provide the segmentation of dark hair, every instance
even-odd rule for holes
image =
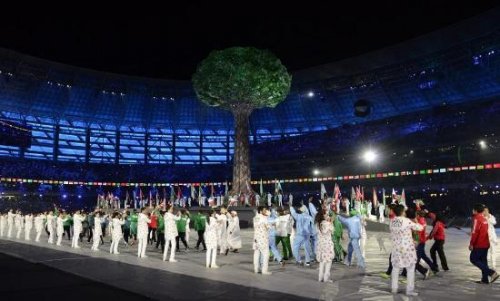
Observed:
[[[419,210],[415,213],[419,216],[424,217],[428,216],[427,215],[427,213],[423,210]]]
[[[404,211],[404,206],[402,205],[397,205],[395,206],[394,206],[393,210],[396,216],[402,216],[402,215]]]
[[[265,206],[258,206],[257,211],[259,213],[261,213],[265,208]]]
[[[433,223],[434,226],[438,221],[444,224],[445,224],[445,221],[443,215],[439,213],[436,213],[435,215],[435,219]]]
[[[321,227],[321,222],[325,220],[322,208],[320,208],[317,213],[315,217],[315,224],[319,225],[317,226],[320,227]]]
[[[210,220],[211,214],[212,216],[215,212],[215,211],[214,209],[210,209],[207,214],[207,224],[210,224]]]
[[[146,209],[147,211],[147,207],[142,207],[141,209],[141,213],[145,211]]]
[[[473,210],[474,210],[479,213],[482,213],[484,211],[485,207],[485,205],[483,204],[475,204],[473,208]]]
[[[113,213],[112,218],[115,218],[120,216],[120,213],[116,211],[114,212]]]
[[[410,219],[415,219],[416,215],[416,213],[414,209],[410,208],[409,207],[406,211],[406,216]]]

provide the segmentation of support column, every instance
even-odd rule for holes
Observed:
[[[148,131],[145,135],[145,142],[144,159],[144,163],[147,164],[149,163],[149,139],[150,135]]]
[[[60,127],[59,123],[57,123],[55,128],[54,135],[53,156],[53,160],[56,161],[58,160],[59,148],[59,141]]]
[[[86,131],[85,150],[85,163],[88,164],[89,164],[90,160],[91,138],[91,132],[90,127],[87,127]]]
[[[118,129],[116,132],[115,147],[115,164],[119,164],[120,156],[120,137],[121,133]]]

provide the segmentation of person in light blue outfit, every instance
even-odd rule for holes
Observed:
[[[291,206],[290,208],[290,212],[295,221],[295,225],[296,229],[295,237],[293,243],[292,250],[297,264],[302,264],[299,249],[304,245],[305,253],[305,265],[310,267],[311,255],[310,238],[312,230],[312,223],[313,221],[308,213],[307,207],[303,206],[298,210]]]
[[[276,209],[272,206],[271,213],[271,214],[268,219],[268,223],[270,224],[269,237],[269,246],[271,250],[273,256],[275,260],[277,260],[282,266],[284,263],[281,254],[278,249],[276,243],[276,225],[278,222],[278,217]]]
[[[348,228],[348,233],[350,240],[348,246],[348,255],[346,259],[346,264],[351,266],[351,263],[353,252],[356,257],[358,267],[365,269],[365,264],[364,259],[362,255],[359,242],[361,237],[361,218],[355,210],[351,210],[351,217],[346,217],[339,215],[337,217],[342,224]]]
[[[311,228],[312,229],[311,234],[312,254],[311,257],[313,261],[314,261],[316,257],[316,252],[317,236],[317,232],[316,228],[312,223]],[[308,212],[311,217],[311,222],[314,223],[317,213],[318,212],[316,208],[312,202],[312,196],[309,200],[309,205],[308,203],[309,210]]]

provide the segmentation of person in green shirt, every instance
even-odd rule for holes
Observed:
[[[165,244],[165,224],[164,217],[165,211],[159,211],[158,214],[158,225],[157,232],[158,236],[156,246],[157,250],[160,245],[161,245],[162,254],[164,252]]]
[[[71,240],[71,231],[70,233],[71,226],[73,222],[71,215],[67,214],[64,210],[63,213],[64,217],[65,215],[65,220],[63,223],[63,227],[64,231],[63,235],[64,237],[66,233],[67,235],[67,239],[70,240]]]
[[[136,210],[134,210],[130,216],[130,233],[131,237],[133,237],[134,241],[130,244],[133,245],[137,239],[138,221],[138,215]]]
[[[129,243],[129,241],[128,240],[130,236],[130,229],[131,221],[130,212],[127,210],[125,210],[123,215],[124,223],[122,227],[123,231],[123,236],[124,240],[128,245]]]
[[[334,261],[338,262],[342,262],[344,257],[346,253],[343,248],[341,242],[342,237],[343,239],[343,227],[342,223],[338,220],[336,214],[332,212],[332,219],[334,230],[332,234],[332,239],[334,243],[334,250],[335,256]]]
[[[207,221],[207,216],[201,212],[201,209],[194,217],[194,228],[196,232],[197,230],[198,236],[198,240],[195,247],[198,251],[201,243],[203,246],[203,251],[206,251],[206,246],[204,236],[206,223]]]
[[[181,214],[180,218],[176,223],[178,234],[176,238],[176,250],[180,252],[179,240],[181,240],[185,247],[187,252],[189,248],[186,241],[186,226],[188,221],[188,217],[185,209],[181,209]]]

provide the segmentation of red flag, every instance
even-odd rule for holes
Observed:
[[[211,197],[214,197],[215,191],[213,184],[212,182],[211,187]]]
[[[177,198],[180,200],[182,196],[181,188],[182,187],[178,186]]]

